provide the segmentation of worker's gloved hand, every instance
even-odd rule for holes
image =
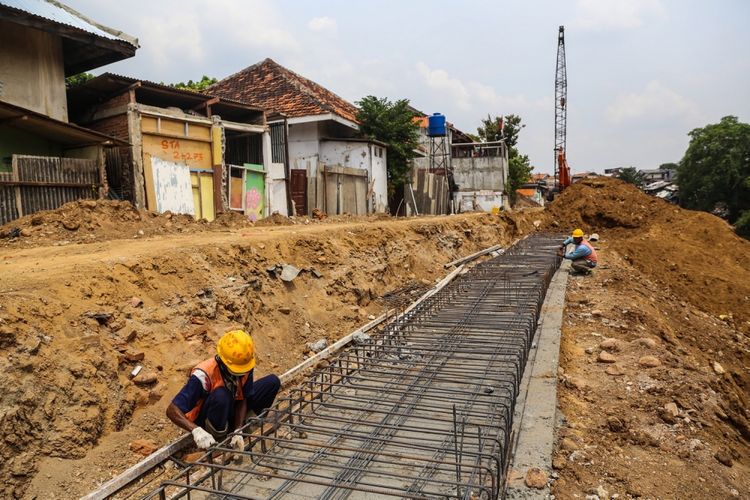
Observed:
[[[200,449],[206,449],[216,444],[216,442],[213,436],[201,427],[195,427],[191,433],[196,444]]]
[[[230,446],[235,449],[239,451],[244,451],[244,440],[242,436],[240,435],[233,435],[230,441]]]

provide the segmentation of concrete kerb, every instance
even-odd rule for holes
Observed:
[[[557,407],[557,373],[558,369],[562,320],[566,289],[571,261],[565,260],[554,276],[547,292],[542,308],[539,321],[521,383],[514,414],[512,436],[513,445],[506,489],[506,499],[545,499],[550,497],[549,482],[541,489],[526,487],[525,476],[531,468],[538,468],[549,478],[552,472],[552,456],[554,448],[554,435]]]

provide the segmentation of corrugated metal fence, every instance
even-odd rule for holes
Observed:
[[[4,224],[18,218],[38,211],[54,209],[70,201],[89,198],[98,198],[101,185],[99,168],[96,160],[18,155],[12,155],[12,173],[0,173],[0,224]]]

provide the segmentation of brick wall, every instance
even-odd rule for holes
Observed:
[[[87,125],[87,128],[130,142],[129,138],[127,113],[122,114],[98,120]]]

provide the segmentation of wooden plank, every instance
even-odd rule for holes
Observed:
[[[21,188],[17,185],[15,189],[15,200],[18,217],[19,219],[24,215],[23,212],[21,194]],[[12,181],[19,181],[18,160],[18,155],[12,155]]]
[[[362,177],[366,177],[368,174],[367,170],[355,168],[338,166],[333,166],[327,165],[325,168],[328,173],[336,174],[340,174],[352,176]]]
[[[156,193],[155,189],[153,173],[150,154],[146,153],[143,158],[143,164],[144,176],[146,191],[146,207],[150,210],[157,211],[157,206]]]
[[[140,462],[132,466],[115,477],[101,485],[98,489],[81,498],[81,500],[103,500],[116,493],[134,481],[146,474],[151,470],[168,459],[172,455],[185,448],[194,442],[191,434],[186,434],[156,451]]]
[[[461,258],[455,260],[444,265],[444,268],[448,268],[456,265],[460,265],[475,259],[483,255],[490,253],[494,251],[503,251],[501,245],[496,245],[491,247],[490,247]]]

